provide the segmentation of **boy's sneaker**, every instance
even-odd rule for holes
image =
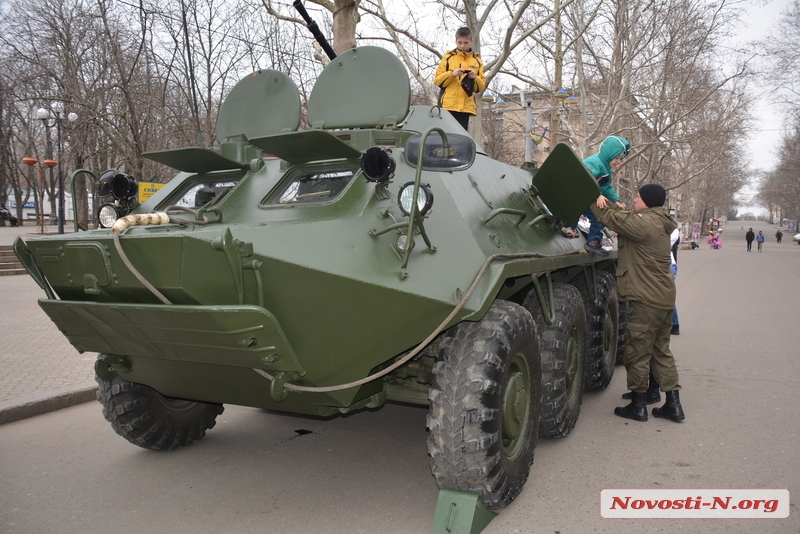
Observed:
[[[604,256],[608,256],[608,252],[603,248],[599,239],[593,239],[586,243],[585,248],[588,252]]]

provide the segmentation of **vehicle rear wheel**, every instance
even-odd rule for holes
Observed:
[[[588,335],[585,379],[584,384],[585,391],[595,391],[605,389],[610,383],[614,373],[618,351],[620,327],[619,314],[619,304],[615,277],[610,273],[603,271],[597,271],[595,278],[595,284],[597,292],[597,303],[592,301],[583,276],[578,276],[574,282],[581,294],[586,311]]]
[[[541,364],[535,326],[529,312],[519,305],[506,301],[495,301],[480,322],[464,322],[447,331],[440,346],[438,360],[433,369],[434,379],[429,395],[430,411],[427,420],[429,434],[427,446],[433,474],[439,487],[479,494],[488,508],[499,509],[511,503],[518,495],[528,477],[533,460],[540,415],[541,381]]]
[[[205,431],[214,427],[216,418],[224,409],[222,405],[176,399],[163,396],[150,387],[122,380],[118,375],[109,380],[96,377],[99,387],[97,398],[103,407],[103,415],[110,423],[115,432],[135,445],[152,450],[171,450],[181,446],[187,446],[205,436]]]
[[[525,300],[523,305],[531,314],[536,324],[542,365],[542,384],[541,417],[538,432],[541,438],[557,438],[566,437],[574,427],[578,419],[582,400],[586,362],[587,337],[586,316],[580,292],[573,285],[553,283],[553,294],[555,313],[553,324],[548,325],[535,292],[531,291]]]

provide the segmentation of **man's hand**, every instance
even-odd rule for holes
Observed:
[[[467,69],[459,68],[452,71],[452,76],[456,77],[460,77],[461,76],[468,71]]]
[[[626,208],[624,203],[622,202],[616,202],[617,207],[622,210],[625,210]]]
[[[600,195],[597,199],[596,204],[598,208],[602,209],[606,208],[608,200],[604,195]]]

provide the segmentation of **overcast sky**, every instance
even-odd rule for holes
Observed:
[[[746,149],[750,156],[752,168],[767,171],[772,170],[777,164],[777,150],[780,144],[783,131],[783,113],[778,104],[775,93],[767,78],[763,82],[754,84],[751,90],[755,91],[754,126],[750,129],[749,142]],[[742,17],[743,25],[736,44],[743,46],[755,40],[768,41],[771,30],[776,27],[781,14],[792,4],[792,0],[757,0],[743,4],[745,11]],[[745,188],[740,196],[743,210],[767,212],[765,210],[753,210],[747,206],[754,192],[749,188]]]
[[[764,80],[764,84],[754,84],[753,90],[757,91],[755,113],[757,118],[755,127],[751,131],[750,137],[751,141],[749,148],[754,167],[769,170],[773,168],[777,160],[775,153],[781,138],[783,114],[774,99],[775,95],[769,86],[768,80]],[[740,34],[740,44],[744,45],[753,40],[768,40],[770,31],[776,26],[782,12],[786,10],[793,0],[770,0],[766,2],[756,2],[748,3],[745,16],[741,18],[745,26]]]

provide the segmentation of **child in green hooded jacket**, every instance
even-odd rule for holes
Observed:
[[[601,193],[596,202],[597,206],[602,209],[606,207],[608,201],[612,201],[622,208],[619,197],[611,182],[612,173],[621,163],[624,158],[629,154],[631,146],[629,141],[619,136],[609,136],[602,143],[598,152],[584,159],[583,163],[592,173],[599,185]],[[603,255],[609,254],[602,247],[602,229],[604,225],[598,221],[589,208],[584,214],[590,222],[589,232],[587,238],[586,250],[592,253]],[[577,222],[572,228],[577,228]]]

